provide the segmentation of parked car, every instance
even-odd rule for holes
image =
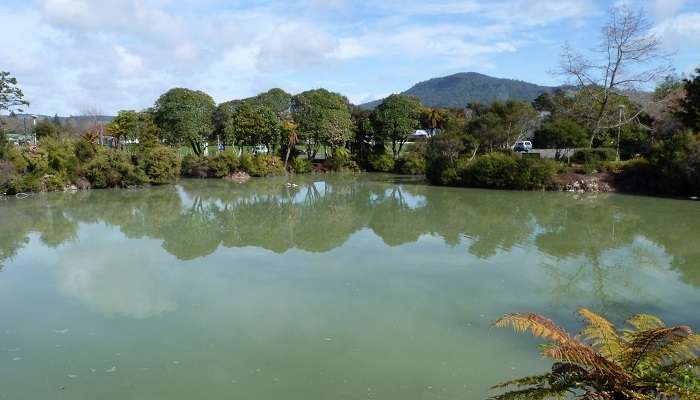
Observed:
[[[529,141],[520,141],[516,143],[514,147],[514,151],[519,152],[528,152],[532,151],[533,147],[532,143]]]

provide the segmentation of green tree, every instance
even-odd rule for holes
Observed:
[[[251,99],[256,103],[267,106],[275,112],[281,120],[286,120],[290,118],[291,110],[292,95],[279,88],[274,88],[266,92],[261,93]]]
[[[115,138],[116,145],[118,148],[123,140],[129,140],[138,139],[140,126],[139,115],[136,111],[130,110],[120,110],[115,118],[110,121],[106,127],[108,133]]]
[[[651,315],[639,314],[627,320],[628,329],[619,330],[606,319],[586,309],[580,309],[578,315],[587,323],[581,334],[574,337],[550,320],[538,314],[530,313],[508,314],[494,324],[498,327],[512,326],[516,332],[530,331],[535,336],[546,339],[549,343],[541,348],[542,356],[556,360],[549,373],[518,379],[498,385],[499,389],[513,387],[518,389],[492,397],[496,400],[570,398],[607,400],[630,399],[640,400],[665,399],[700,399],[700,377],[697,372],[700,359],[696,353],[700,347],[700,337],[687,326],[666,327],[661,320]]]
[[[60,128],[54,124],[48,119],[42,119],[36,123],[35,132],[37,138],[52,137],[57,137],[60,133]]]
[[[678,113],[678,116],[685,125],[696,133],[700,132],[700,67],[698,67],[694,76],[683,81],[686,93],[686,97],[680,102],[681,109]]]
[[[539,148],[552,148],[556,149],[556,157],[559,158],[562,149],[566,149],[586,146],[588,137],[588,133],[586,128],[573,119],[568,117],[556,117],[545,122],[539,130],[535,134],[534,139],[535,145]]]
[[[281,127],[279,119],[273,110],[268,106],[247,100],[239,103],[233,112],[230,119],[230,137],[235,139],[246,145],[253,146],[264,144],[271,150],[279,143],[280,139]]]
[[[306,151],[309,159],[314,159],[321,145],[328,146],[333,149],[343,145],[353,137],[353,123],[350,112],[349,103],[347,99],[339,94],[330,92],[324,89],[315,90],[307,91],[293,97],[292,102],[292,113],[294,120],[297,124],[300,137],[306,145]]]
[[[235,145],[236,142],[236,138],[234,134],[233,120],[232,118],[236,108],[241,102],[240,100],[232,100],[219,104],[214,114],[214,132],[226,145]]]
[[[155,121],[164,133],[166,140],[170,143],[176,145],[189,144],[196,155],[203,155],[203,146],[213,131],[213,117],[216,105],[212,98],[204,92],[181,88],[176,88],[170,90],[161,96],[156,102],[153,109]]]
[[[17,85],[17,79],[12,76],[9,72],[0,71],[0,111],[21,112],[23,111],[22,107],[30,105],[24,98],[23,93]]]
[[[398,158],[405,143],[411,134],[419,127],[422,107],[419,98],[394,94],[386,98],[374,111],[373,116],[377,129],[377,133],[386,141],[390,141],[392,145],[392,152],[395,159]]]

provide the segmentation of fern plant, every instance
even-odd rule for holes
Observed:
[[[497,328],[511,327],[518,333],[529,331],[535,336],[548,340],[541,348],[542,355],[555,361],[549,373],[522,378],[496,385],[493,389],[511,389],[491,398],[495,400],[546,399],[575,398],[589,400],[609,400],[700,399],[700,357],[696,354],[700,347],[700,335],[696,334],[687,326],[666,327],[658,317],[644,314],[635,315],[627,321],[627,328],[617,329],[609,320],[586,309],[581,309],[577,312],[585,322],[585,328],[574,337],[549,319],[534,313],[508,314],[494,323]]]

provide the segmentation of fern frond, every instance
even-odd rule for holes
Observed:
[[[519,387],[526,386],[544,385],[552,378],[552,373],[542,374],[543,375],[530,376],[522,378],[504,382],[491,387],[491,389],[501,389],[513,386]]]
[[[583,308],[578,310],[579,315],[586,320],[587,325],[581,332],[582,337],[604,356],[610,359],[617,360],[623,352],[624,346],[621,339],[618,335],[614,326],[610,321],[587,309]]]
[[[641,331],[653,329],[664,328],[665,326],[662,320],[655,316],[647,314],[638,314],[627,320],[628,324],[635,328],[636,331]]]
[[[667,360],[665,359],[675,357],[677,352],[688,346],[690,342],[695,342],[692,330],[686,326],[679,326],[670,328],[657,328],[634,332],[629,335],[628,351],[625,355],[625,365],[633,372],[640,363],[647,363],[660,364]]]
[[[629,376],[622,367],[604,357],[589,347],[575,341],[572,342],[547,348],[543,351],[542,355],[546,357],[590,368],[595,371],[600,375],[609,376],[619,382],[623,382],[629,380]]]
[[[568,333],[563,329],[554,323],[553,321],[535,313],[517,313],[506,315],[494,323],[494,326],[501,328],[511,326],[516,332],[521,333],[525,332],[529,330],[536,337],[540,337],[551,340],[560,344],[567,343],[572,340]]]

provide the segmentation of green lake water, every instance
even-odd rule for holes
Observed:
[[[560,193],[527,193],[430,187],[391,176],[366,174],[358,176],[311,176],[290,178],[298,187],[287,187],[285,179],[255,179],[241,185],[223,181],[182,180],[177,185],[136,190],[96,190],[71,194],[52,194],[0,201],[0,399],[201,399],[312,400],[343,399],[484,399],[490,386],[508,378],[541,372],[550,365],[537,355],[537,340],[505,330],[491,329],[490,324],[506,312],[529,311],[544,313],[575,333],[579,325],[573,312],[583,305],[619,321],[635,311],[657,314],[671,324],[683,323],[700,328],[700,202],[617,195],[576,195]]]

